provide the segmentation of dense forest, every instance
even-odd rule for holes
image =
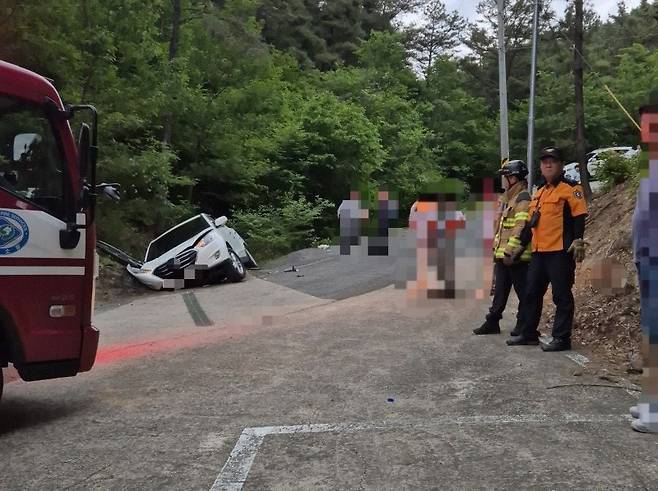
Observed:
[[[261,255],[274,255],[336,234],[335,206],[354,188],[395,190],[407,208],[421,188],[451,176],[471,185],[499,166],[498,83],[495,0],[480,1],[477,21],[471,24],[437,0],[57,0],[0,0],[0,57],[52,78],[66,101],[96,104],[100,114],[101,178],[122,183],[123,202],[102,204],[99,221],[100,237],[135,252],[156,233],[199,210],[231,216],[233,224]],[[603,22],[588,5],[585,18],[585,109],[587,148],[638,144],[639,133],[602,87],[607,83],[634,116],[652,88],[658,87],[658,1],[645,1],[631,11],[620,1],[616,13]],[[537,89],[536,145],[553,144],[563,146],[572,159],[575,152],[575,128],[573,67],[573,6],[556,13],[547,0],[542,6]],[[506,8],[511,157],[525,159],[529,84],[532,0],[508,0]]]

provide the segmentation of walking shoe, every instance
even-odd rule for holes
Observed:
[[[541,348],[543,351],[550,352],[570,350],[571,348],[571,339],[566,339],[554,338],[548,343],[541,343]]]
[[[510,333],[509,335],[513,337],[515,337],[521,335],[522,331],[521,326],[517,325]]]
[[[480,327],[473,330],[473,333],[477,335],[500,334],[500,327],[498,323],[494,324],[491,324],[485,321]]]
[[[645,433],[658,433],[658,425],[652,425],[650,426],[642,422],[638,419],[634,419],[631,423],[632,429],[638,432]]]
[[[539,345],[539,337],[527,338],[522,335],[520,335],[511,338],[506,341],[507,346],[530,345],[535,345],[533,346]]]
[[[630,407],[629,412],[632,418],[637,419],[639,418],[639,409],[637,405]]]

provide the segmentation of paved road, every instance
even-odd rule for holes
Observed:
[[[402,292],[389,287],[371,290],[386,280],[355,272],[356,284],[351,284],[341,262],[328,253],[325,263],[298,262],[302,283],[273,272],[272,282],[251,276],[245,283],[195,289],[193,294],[213,326],[195,325],[182,293],[155,295],[98,315],[97,321],[104,338],[95,370],[74,378],[32,383],[8,383],[0,409],[0,489],[211,489],[332,489],[619,489],[658,489],[658,437],[631,433],[624,413],[636,399],[623,389],[555,385],[598,382],[590,375],[573,376],[580,367],[561,353],[544,353],[533,347],[505,348],[504,335],[479,338],[468,333],[482,318],[486,303],[439,301],[429,309],[408,309]],[[345,298],[345,288],[367,293]]]
[[[355,249],[353,256],[341,256],[337,245],[325,250],[316,248],[298,251],[264,265],[262,269],[254,272],[256,276],[286,287],[294,289],[319,298],[341,300],[382,288],[395,283],[396,263],[391,257],[367,256],[361,248]],[[295,271],[289,271],[294,267]]]

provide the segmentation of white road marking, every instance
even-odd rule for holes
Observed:
[[[585,366],[590,360],[585,356],[581,354],[574,352],[570,352],[565,354],[565,356],[573,361],[582,367],[586,367]]]
[[[211,491],[237,491],[241,490],[257,454],[258,450],[264,439],[264,435],[257,434],[254,428],[246,428],[242,433],[228,459],[211,488]]]
[[[627,415],[586,415],[564,414],[556,417],[549,415],[532,415],[522,416],[518,415],[484,416],[447,416],[427,421],[388,422],[374,423],[305,424],[301,425],[255,427],[245,428],[211,488],[211,491],[240,491],[246,481],[257,454],[266,436],[273,435],[317,433],[351,433],[361,431],[412,429],[426,431],[450,425],[479,425],[528,424],[548,425],[578,423],[610,423],[627,421]]]

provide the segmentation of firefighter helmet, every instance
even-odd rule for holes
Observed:
[[[519,179],[524,179],[528,174],[528,170],[526,165],[524,161],[518,160],[512,160],[504,164],[499,171],[500,176],[515,176]]]

